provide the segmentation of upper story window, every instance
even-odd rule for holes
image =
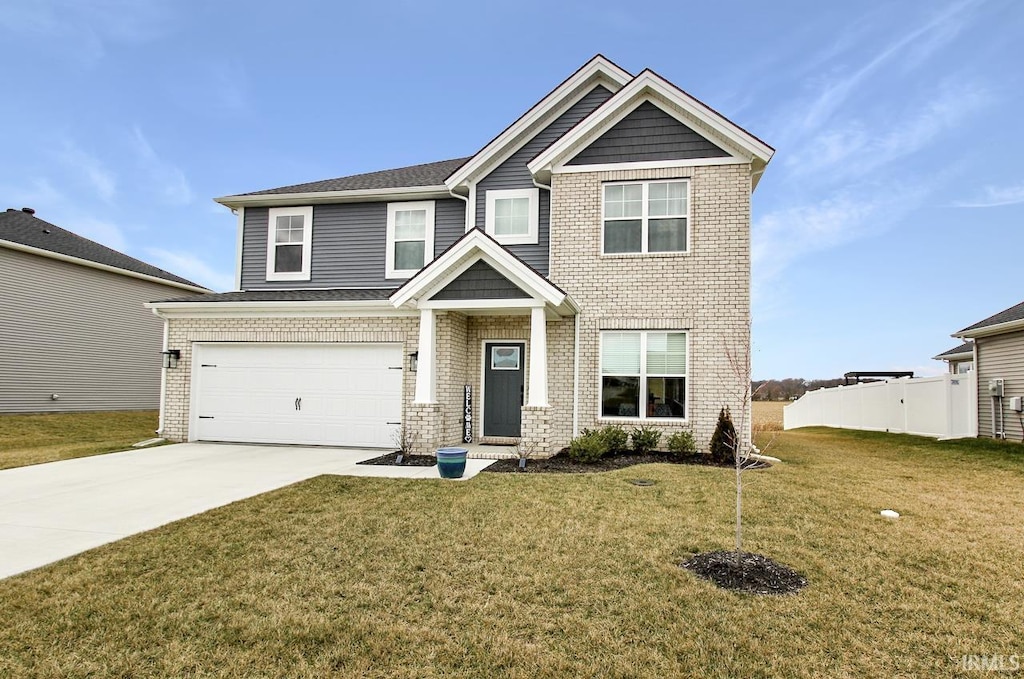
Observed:
[[[275,208],[269,209],[269,223],[266,280],[273,281],[310,280],[311,240],[313,220],[313,206],[301,207]]]
[[[526,244],[536,244],[538,240],[539,216],[539,189],[494,190],[486,190],[486,208],[485,231],[503,245]]]
[[[686,252],[688,248],[688,181],[684,180],[607,183],[603,188],[603,225],[602,254],[678,252]]]
[[[385,278],[407,278],[412,276],[433,259],[434,245],[435,201],[389,203],[387,209],[386,263]]]
[[[601,333],[601,417],[624,417],[646,419],[663,418],[686,419],[687,332],[645,331],[606,331]]]

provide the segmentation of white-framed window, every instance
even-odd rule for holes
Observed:
[[[386,263],[385,278],[410,278],[433,259],[434,247],[435,201],[389,203],[387,207]]]
[[[303,207],[269,208],[266,280],[271,281],[310,280],[311,243],[313,220],[313,206]]]
[[[486,190],[485,231],[503,245],[526,244],[536,244],[538,240],[539,218],[539,189],[535,188],[528,189]]]
[[[966,374],[973,371],[974,363],[971,359],[968,361],[962,361],[955,364],[955,374]]]
[[[689,180],[668,180],[661,181],[625,182],[607,183],[603,185],[602,254],[688,252],[689,196]]]
[[[671,419],[684,420],[687,416],[687,374],[688,334],[684,331],[602,331],[601,335],[600,414],[603,418]]]

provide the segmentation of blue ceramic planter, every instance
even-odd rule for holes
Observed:
[[[437,449],[436,454],[440,476],[443,478],[458,478],[462,477],[465,471],[468,450],[463,448],[451,447]]]

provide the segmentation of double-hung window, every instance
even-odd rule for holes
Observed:
[[[389,203],[387,207],[387,216],[386,245],[387,249],[385,273],[385,278],[409,278],[433,260],[434,242],[435,207],[434,201]]]
[[[266,279],[270,281],[310,280],[311,242],[313,219],[313,206],[305,207],[271,208],[268,212],[269,222]]]
[[[601,401],[600,412],[602,417],[624,417],[646,419],[663,418],[686,419],[687,333],[676,331],[606,331],[601,333]]]
[[[684,180],[608,183],[603,185],[603,254],[685,252],[688,248],[688,182]]]
[[[485,231],[503,245],[526,244],[536,244],[538,240],[539,218],[539,189],[486,190],[486,201]]]

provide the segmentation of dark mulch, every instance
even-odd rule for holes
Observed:
[[[696,454],[680,456],[658,451],[645,454],[623,454],[608,456],[591,463],[576,462],[570,459],[565,448],[555,456],[544,459],[528,459],[525,469],[519,469],[519,459],[509,459],[499,460],[485,468],[484,472],[569,473],[582,473],[607,471],[625,468],[640,464],[662,463],[699,465],[725,467],[734,467],[732,463],[720,464],[713,462],[708,455]]]
[[[540,460],[526,460],[526,469],[519,469],[519,459],[501,460],[487,467],[482,471],[511,472],[525,472],[535,474],[582,474],[594,471],[610,471],[614,469],[623,469],[637,465],[654,464],[699,465],[711,467],[734,467],[731,462],[721,464],[712,461],[710,456],[697,453],[686,455],[677,455],[660,451],[655,451],[642,455],[627,453],[620,455],[612,455],[594,462],[577,462],[570,460],[565,448],[557,456]],[[767,463],[759,463],[758,467],[767,467]]]
[[[437,461],[435,456],[427,455],[406,455],[400,464],[396,464],[397,453],[390,453],[379,457],[357,463],[361,465],[379,465],[402,466],[432,466],[436,465]]]
[[[711,581],[721,588],[753,594],[768,595],[780,595],[796,593],[807,585],[807,579],[794,570],[767,557],[756,553],[740,552],[738,564],[735,551],[715,551],[696,555],[680,565],[700,577]]]

